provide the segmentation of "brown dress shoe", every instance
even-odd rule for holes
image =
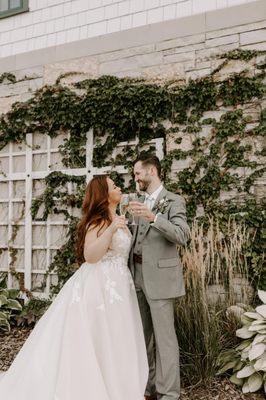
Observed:
[[[147,400],[157,400],[157,396],[155,395],[151,395],[153,396],[145,396],[144,399]]]

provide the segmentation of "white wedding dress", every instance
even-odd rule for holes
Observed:
[[[99,262],[92,264],[85,262],[67,282],[49,308],[38,322],[7,372],[2,375],[0,382],[0,400],[143,400],[148,376],[148,365],[142,325],[134,284],[127,265],[131,241],[131,233],[119,228],[113,236],[110,248]]]

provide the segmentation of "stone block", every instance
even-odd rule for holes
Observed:
[[[206,77],[206,76],[210,75],[211,71],[211,69],[209,68],[205,68],[201,69],[195,69],[187,71],[186,76],[187,82],[190,79],[194,80],[200,78]]]
[[[256,198],[261,199],[265,199],[266,197],[266,185],[265,187],[266,175],[264,178],[264,184],[262,185],[254,185],[254,193],[256,197]]]
[[[19,95],[28,91],[29,87],[29,81],[27,80],[19,82],[12,84],[10,84],[0,85],[0,97],[12,96]]]
[[[191,45],[194,45],[205,41],[205,35],[206,34],[202,33],[201,34],[193,35],[180,38],[167,40],[160,43],[156,44],[156,50],[159,51],[164,50]]]
[[[184,70],[185,72],[190,71],[195,69],[195,58],[194,60],[188,61],[182,63],[184,68]]]
[[[266,42],[266,29],[259,29],[261,30],[256,30],[249,32],[241,33],[240,36],[240,44],[243,45],[251,44],[256,43]]]
[[[158,65],[162,64],[163,59],[163,55],[160,53],[148,53],[150,54],[139,55],[135,56],[104,63],[100,64],[99,70],[100,74],[110,74],[130,70],[134,70],[138,68],[149,66]]]
[[[226,111],[222,110],[216,110],[214,111],[210,111],[204,112],[204,114],[202,118],[201,117],[201,121],[205,119],[213,118],[214,119],[217,121],[219,121],[221,117],[224,113]]]
[[[102,74],[113,74],[121,72],[135,69],[137,65],[137,56],[133,56],[135,57],[129,57],[121,59],[108,62],[101,63],[99,67],[99,73]]]
[[[193,51],[203,49],[205,48],[205,42],[197,44],[186,46],[180,47],[176,47],[169,49],[163,51],[163,54],[166,55],[182,53],[190,52]]]
[[[123,49],[117,51],[100,54],[98,57],[98,61],[101,63],[103,62],[116,60],[137,55],[145,54],[149,53],[154,52],[155,48],[155,44],[148,44],[150,45],[139,46],[131,48]]]
[[[31,92],[26,92],[28,93],[24,93],[20,95],[20,100],[21,102],[25,102],[32,98],[33,97],[33,93]]]
[[[204,61],[209,60],[217,56],[235,49],[239,47],[237,42],[232,44],[230,44],[222,46],[211,48],[200,50],[196,50],[196,62],[200,62]]]
[[[35,67],[23,69],[16,71],[11,71],[16,77],[17,80],[20,80],[30,78],[41,78],[43,75],[43,66],[37,66]]]
[[[190,52],[182,53],[166,55],[163,56],[164,62],[164,63],[169,64],[167,63],[179,62],[194,61],[195,59],[195,52],[194,51]]]
[[[215,80],[220,81],[227,79],[230,75],[234,74],[238,74],[244,71],[248,71],[251,76],[254,74],[254,63],[252,62],[247,63],[246,61],[240,60],[229,60],[227,64],[223,66],[220,70],[215,73]]]
[[[223,201],[229,200],[234,198],[236,197],[238,193],[236,189],[229,191],[221,191],[220,194],[220,200]]]
[[[193,138],[191,134],[184,134],[182,137],[182,141],[178,146],[176,143],[176,148],[179,148],[183,150],[184,151],[188,151],[193,149],[193,147],[192,142],[194,138]]]
[[[221,46],[230,44],[235,43],[239,41],[239,36],[238,34],[234,34],[234,35],[225,36],[217,38],[210,39],[206,40],[206,48]]]
[[[245,104],[243,107],[243,116],[248,118],[249,122],[251,122],[253,123],[258,121],[260,117],[261,111],[259,106],[255,104],[251,103],[249,104]]]
[[[168,153],[173,150],[177,148],[178,144],[174,141],[178,138],[181,138],[182,140],[183,133],[181,132],[184,127],[179,125],[174,127],[176,128],[176,132],[172,132],[167,134],[166,141],[166,153]],[[173,125],[169,125],[165,127],[168,128],[169,128]]]
[[[253,44],[245,45],[246,46],[241,46],[242,49],[247,50],[266,51],[266,42],[262,42],[262,43]]]
[[[196,62],[196,68],[198,69],[211,68],[212,66],[212,62],[210,61],[198,61],[200,62]]]
[[[44,65],[44,84],[54,84],[59,75],[66,74],[66,73],[75,72],[80,73],[79,79],[85,79],[88,77],[96,77],[98,73],[98,61],[96,57],[86,57],[82,58],[76,59],[50,64]],[[68,83],[72,78],[72,82],[76,80],[77,76],[73,75],[72,77],[68,78]]]
[[[12,104],[13,104],[18,101],[21,101],[21,99],[20,95],[15,95],[17,96],[13,96],[0,98],[0,115],[3,114],[4,114],[11,110]]]
[[[141,75],[141,71],[139,70],[129,70],[125,71],[122,71],[114,73],[113,75],[119,78],[126,78],[124,77],[133,78],[139,78]]]
[[[177,160],[173,160],[172,168],[172,172],[175,173],[177,173],[185,169],[185,168],[189,168],[189,167],[193,161],[190,157],[185,158],[187,159]]]
[[[43,78],[39,78],[35,79],[31,79],[29,82],[29,91],[35,91],[39,89],[43,86]]]
[[[251,301],[254,296],[254,290],[252,286],[246,277],[241,275],[242,274],[239,274],[234,277],[233,276],[232,282],[233,292],[237,303],[238,302],[244,303],[249,305]]]
[[[161,65],[163,62],[163,57],[162,53],[156,52],[152,53],[139,55],[137,57],[137,64],[141,67],[145,67],[157,65]]]
[[[165,64],[154,66],[146,67],[142,68],[141,72],[143,77],[146,78],[153,78],[168,79],[180,77],[180,79],[183,79],[185,74],[184,67],[182,63],[177,63],[179,64],[172,63],[174,64]]]
[[[216,38],[218,37],[235,34],[238,33],[253,31],[257,29],[265,28],[266,26],[266,22],[265,20],[263,21],[257,22],[250,24],[245,24],[241,25],[233,26],[229,28],[217,30],[213,30],[208,32],[206,32],[206,39]]]
[[[201,130],[198,134],[199,137],[202,138],[208,138],[210,136],[211,132],[213,129],[214,128],[210,125],[204,125]]]

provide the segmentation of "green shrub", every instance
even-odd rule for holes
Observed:
[[[239,317],[243,325],[241,328],[236,331],[236,336],[244,340],[238,346],[225,352],[222,352],[220,356],[219,361],[221,368],[218,374],[221,374],[227,371],[234,371],[230,379],[232,382],[242,387],[243,393],[256,392],[264,386],[264,390],[266,394],[266,291],[260,291],[259,289],[258,294],[263,304],[253,309],[241,305],[228,308],[228,313],[233,313]]]
[[[6,277],[0,281],[0,331],[10,331],[11,327],[11,322],[14,322],[16,315],[22,310],[22,306],[19,300],[20,299],[19,294],[19,290],[11,289],[5,289],[6,283]]]
[[[33,298],[31,298],[24,306],[21,312],[17,317],[16,319],[18,327],[19,326],[29,326],[33,327],[39,319],[44,313],[47,309],[51,303],[51,301],[43,299]]]

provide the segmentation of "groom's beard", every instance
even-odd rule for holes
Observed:
[[[138,182],[139,186],[139,189],[144,192],[146,192],[149,186],[149,182],[144,181],[140,181]]]

